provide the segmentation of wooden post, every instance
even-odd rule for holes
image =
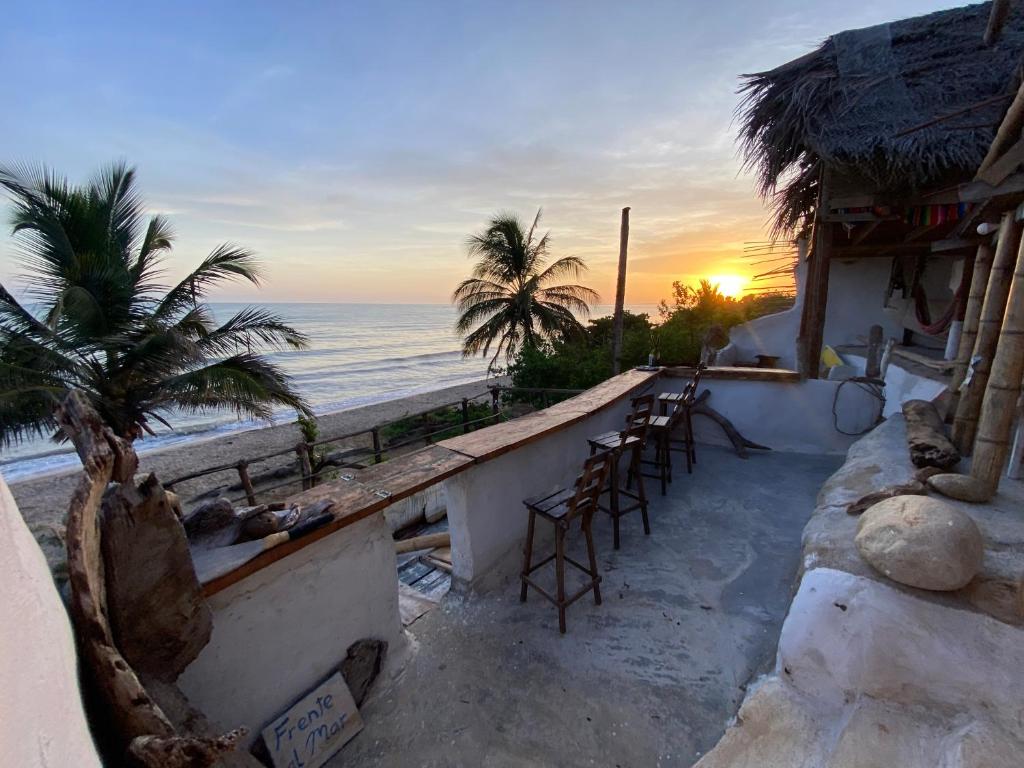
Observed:
[[[544,409],[548,408],[550,404],[547,389],[542,390],[542,403]]]
[[[1015,435],[1011,450],[1007,478],[1021,480],[1022,470],[1022,461],[1024,461],[1024,398],[1018,401],[1017,416],[1017,421]]]
[[[464,434],[469,432],[469,402],[467,398],[463,398],[461,402],[461,407],[463,430]]]
[[[381,463],[382,459],[382,455],[380,435],[378,426],[371,429],[374,457],[374,463],[377,464]]]
[[[1019,251],[1008,297],[1005,315],[985,392],[974,447],[971,474],[983,486],[990,496],[996,492],[1010,447],[1011,434],[1017,411],[1017,403],[1021,393],[1021,383],[1024,376],[1024,251]]]
[[[629,228],[629,207],[624,207],[621,212],[620,245],[615,306],[613,321],[613,374],[618,375],[621,370],[621,356],[622,346],[624,302],[627,264],[627,252]]]
[[[965,380],[957,407],[952,430],[952,440],[963,455],[970,454],[975,441],[979,414],[999,336],[1005,310],[1011,275],[1020,234],[1020,227],[1015,221],[1014,211],[1003,214],[1000,226],[998,239],[979,320],[976,341],[971,357],[978,360]]]
[[[248,462],[243,460],[238,462],[237,466],[237,470],[240,480],[242,486],[246,496],[247,502],[250,506],[256,506],[257,503],[254,488],[247,470]]]
[[[820,364],[827,305],[830,264],[830,255],[832,244],[832,225],[824,220],[829,206],[824,173],[815,214],[814,241],[810,259],[798,341],[798,368],[803,378],[818,379],[820,374]]]
[[[960,340],[956,357],[956,362],[949,390],[958,398],[958,392],[965,377],[971,356],[976,342],[980,317],[988,281],[993,261],[994,251],[990,244],[982,244],[978,248],[975,259],[974,269],[964,317]]]
[[[884,345],[884,331],[882,326],[876,324],[870,327],[865,372],[865,377],[877,379],[881,377],[881,361]]]
[[[1011,0],[993,0],[987,27],[982,40],[987,47],[997,43],[1010,11],[1011,4]]]
[[[490,388],[491,398],[491,406],[495,424],[499,423],[500,419],[500,388],[496,386]]]
[[[312,486],[312,470],[310,460],[308,447],[305,442],[300,442],[296,447],[302,482],[302,486],[303,490],[309,490]]]

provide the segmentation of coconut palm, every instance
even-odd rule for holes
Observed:
[[[537,347],[543,342],[584,333],[585,329],[577,317],[588,318],[590,305],[599,298],[596,292],[582,285],[555,283],[562,278],[576,279],[587,269],[580,257],[566,256],[549,263],[550,234],[538,235],[537,228],[542,214],[539,209],[528,230],[515,214],[501,212],[491,219],[483,232],[470,237],[468,243],[469,257],[477,259],[470,278],[459,284],[451,296],[460,313],[456,328],[464,336],[463,353],[467,357],[480,353],[487,356],[493,344],[495,348],[488,370],[493,370],[502,353],[509,362],[523,346]]]
[[[173,235],[165,217],[148,217],[135,183],[135,171],[121,163],[102,170],[87,185],[74,185],[44,168],[38,171],[0,168],[0,185],[12,198],[15,251],[23,269],[25,306],[0,284],[0,444],[7,445],[35,434],[58,434],[54,407],[69,390],[80,390],[116,434],[131,441],[152,430],[151,419],[163,423],[174,409],[191,412],[229,407],[240,415],[268,419],[275,404],[307,412],[308,408],[283,372],[257,353],[260,349],[305,346],[306,337],[266,310],[247,307],[219,325],[202,299],[211,287],[235,278],[259,284],[259,268],[250,250],[227,244],[217,247],[189,276],[169,289],[160,284],[161,260],[171,250]]]

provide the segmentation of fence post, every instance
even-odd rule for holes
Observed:
[[[549,407],[549,398],[548,393],[545,388],[542,392],[542,398],[543,408],[545,409]]]
[[[300,442],[295,448],[298,458],[302,480],[302,486],[303,490],[309,490],[312,486],[312,470],[310,460],[308,447],[305,442]]]
[[[490,388],[492,403],[492,413],[494,417],[494,422],[496,425],[499,421],[500,407],[500,388],[496,386]]]
[[[469,432],[469,402],[467,398],[463,398],[461,402],[462,419],[463,427],[463,432],[464,434]]]
[[[374,456],[374,463],[377,464],[381,463],[382,457],[379,427],[373,427],[371,431],[372,437]]]
[[[247,470],[248,464],[246,461],[242,460],[237,463],[237,471],[246,496],[247,501],[250,506],[256,506],[257,503],[254,488]]]

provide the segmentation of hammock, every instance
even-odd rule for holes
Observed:
[[[916,280],[912,293],[914,301],[916,318],[923,332],[930,335],[938,335],[946,331],[964,303],[965,298],[968,292],[973,270],[965,263],[960,284],[956,291],[952,300],[944,313],[932,322],[927,298],[920,279]]]

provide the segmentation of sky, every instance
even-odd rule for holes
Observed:
[[[464,242],[497,211],[510,210],[529,220],[540,207],[555,256],[580,255],[590,267],[585,282],[613,301],[621,207],[631,206],[627,303],[653,303],[670,295],[672,281],[748,275],[754,270],[742,256],[743,243],[765,239],[768,214],[737,154],[734,115],[740,74],[773,68],[811,50],[831,33],[960,5],[919,0],[818,0],[623,2],[548,0],[393,2],[100,2],[36,0],[8,5],[0,32],[1,163],[44,163],[78,182],[117,158],[135,165],[148,207],[169,216],[178,238],[166,265],[168,281],[182,276],[221,241],[254,248],[264,262],[263,287],[228,286],[212,298],[226,300],[443,303],[470,268]],[[17,291],[17,267],[5,221],[0,238],[0,281]]]

